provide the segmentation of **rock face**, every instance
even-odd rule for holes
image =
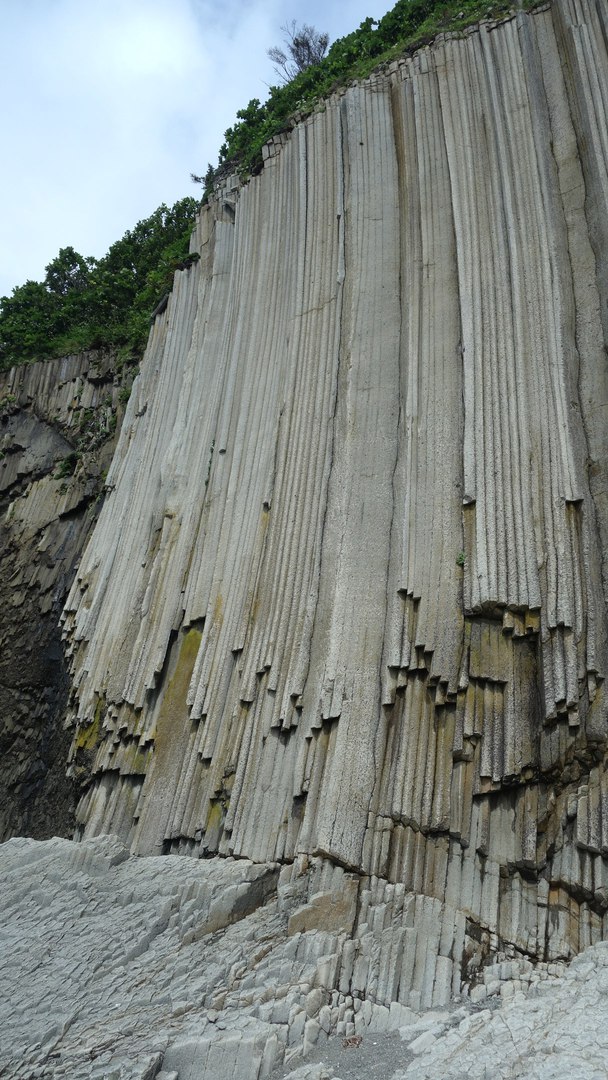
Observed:
[[[324,890],[352,889],[356,878],[322,860],[301,860],[294,868],[221,858],[131,857],[117,838],[105,836],[83,841],[14,839],[0,846],[0,895],[3,913],[0,940],[0,1072],[6,1080],[259,1080],[362,1080],[449,1080],[503,1078],[598,1080],[605,1076],[608,1011],[608,945],[603,942],[577,957],[569,968],[559,963],[533,965],[527,960],[501,961],[485,969],[484,979],[469,997],[420,1014],[394,1002],[387,1008],[360,997],[348,972],[354,946],[373,965],[375,951],[360,936],[375,922],[378,942],[385,908],[362,890],[360,913],[351,934],[339,929],[289,931],[292,914]]]
[[[0,374],[0,840],[19,833],[41,838],[59,834],[69,835],[73,831],[76,788],[65,776],[70,739],[63,727],[70,687],[63,655],[59,617],[80,557],[95,520],[104,471],[111,459],[121,407],[120,392],[123,376],[115,375],[113,356],[94,352],[22,367]]]
[[[335,97],[266,153],[265,170],[241,191],[229,182],[202,214],[192,243],[201,260],[179,274],[167,308],[157,316],[108,477],[106,499],[63,614],[74,688],[72,761],[84,746],[96,749],[77,810],[79,836],[115,831],[134,852],[212,854],[290,865],[310,855],[360,878],[359,922],[366,925],[342,970],[340,988],[371,1003],[417,1008],[445,1003],[492,953],[563,959],[608,935],[607,613],[606,384],[608,237],[608,13],[603,2],[558,0],[549,7],[443,40]],[[295,925],[303,930],[330,916],[328,896]]]

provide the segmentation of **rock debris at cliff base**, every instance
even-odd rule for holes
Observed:
[[[375,975],[354,961],[346,982],[373,1001],[413,1008],[443,1005],[495,953],[561,960],[608,936],[608,773],[606,767],[606,443],[608,15],[605,2],[558,0],[548,7],[444,39],[339,94],[267,151],[265,169],[242,189],[230,180],[201,214],[192,243],[201,260],[177,275],[168,307],[156,318],[107,482],[108,494],[67,603],[63,624],[72,667],[72,767],[82,773],[83,747],[96,749],[77,812],[82,837],[114,831],[137,853],[217,854],[291,866],[307,854],[362,876],[370,901],[392,921],[394,944]]]
[[[486,968],[472,995],[438,1009],[418,1013],[394,1003],[388,1008],[341,985],[354,953],[357,965],[379,958],[369,936],[375,923],[375,941],[396,941],[398,933],[385,918],[384,904],[365,906],[365,889],[359,916],[353,905],[329,926],[331,888],[347,893],[352,879],[319,860],[302,863],[296,876],[275,865],[218,858],[200,861],[173,857],[131,858],[117,838],[105,836],[83,841],[14,839],[0,846],[0,897],[3,909],[0,942],[0,1073],[8,1080],[328,1080],[450,1080],[496,1078],[603,1080],[608,1042],[608,946],[603,942],[577,957],[570,966],[504,959]]]

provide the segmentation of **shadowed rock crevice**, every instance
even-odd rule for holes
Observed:
[[[121,388],[131,382],[128,370],[117,374],[113,356],[95,352],[22,367],[0,374],[0,840],[19,833],[39,838],[72,834],[78,790],[73,780],[66,777],[71,738],[64,725],[71,690],[61,639],[60,616],[75,570],[100,509],[104,475],[112,456],[118,421],[122,414]]]

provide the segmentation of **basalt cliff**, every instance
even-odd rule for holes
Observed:
[[[76,778],[66,776],[70,737],[64,727],[69,687],[61,640],[60,616],[77,565],[96,518],[102,494],[104,474],[110,464],[132,371],[117,369],[116,358],[107,352],[95,351],[51,362],[19,367],[0,374],[0,842],[15,834],[40,838],[72,834],[77,792]]]
[[[79,790],[75,832],[89,852],[100,834],[114,833],[133,854],[164,857],[192,855],[247,881],[200,935],[222,931],[274,897],[288,924],[284,962],[301,964],[302,1002],[253,1013],[275,1029],[257,1037],[255,1062],[206,1065],[187,1049],[169,1076],[267,1076],[311,1025],[350,1036],[373,1020],[374,1011],[444,1007],[463,987],[511,978],[499,965],[561,962],[608,937],[608,422],[608,9],[602,0],[555,0],[551,5],[441,39],[330,98],[308,118],[266,147],[264,169],[245,185],[226,177],[200,214],[190,249],[201,257],[178,274],[167,307],[156,316],[105,483],[104,504],[76,572],[61,618],[69,675],[67,773]],[[231,971],[224,997],[207,987],[201,999],[214,1011],[255,1005],[255,982]],[[305,1011],[312,986],[322,991],[315,1012]],[[280,966],[270,968],[259,986],[275,986]]]

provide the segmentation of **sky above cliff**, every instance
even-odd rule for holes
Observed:
[[[204,173],[209,162],[215,164],[225,130],[251,98],[265,99],[269,85],[278,82],[265,50],[281,41],[281,26],[293,19],[311,24],[335,39],[356,29],[367,16],[378,18],[392,6],[390,0],[312,0],[299,7],[294,0],[107,0],[0,0],[0,85],[4,106],[2,122],[2,168],[0,172],[0,297],[28,279],[42,280],[46,264],[65,246],[71,245],[83,255],[102,256],[113,241],[164,202],[169,205],[185,195],[200,196],[200,189],[190,182],[190,173]]]

